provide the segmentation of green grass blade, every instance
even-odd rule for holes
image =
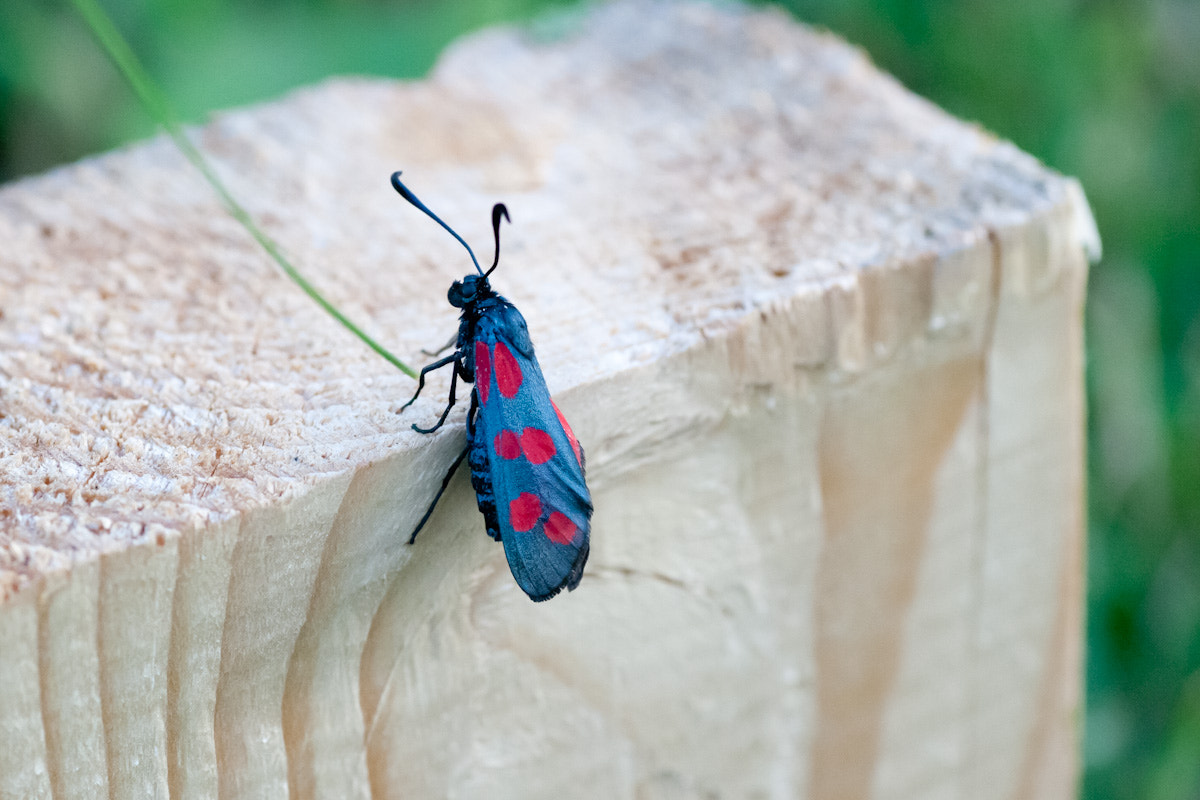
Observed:
[[[166,98],[148,75],[119,31],[96,0],[71,0],[102,48],[131,87],[151,117],[162,126],[189,162],[202,174],[218,195],[226,209],[251,235],[291,280],[331,316],[378,354],[408,376],[418,377],[415,371],[384,348],[347,318],[304,278],[286,258],[272,239],[257,225],[249,214],[233,197],[199,150],[189,140]]]

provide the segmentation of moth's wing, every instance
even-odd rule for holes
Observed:
[[[488,311],[478,325],[473,354],[479,407],[474,429],[475,447],[487,452],[487,466],[495,504],[495,513],[510,569],[519,586],[535,601],[546,600],[565,588],[569,590],[578,585],[588,555],[591,501],[585,481],[582,451],[550,397],[521,315],[508,304]]]

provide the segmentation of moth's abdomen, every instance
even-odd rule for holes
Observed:
[[[472,486],[476,494],[478,507],[485,520],[486,530],[489,536],[498,542],[502,540],[496,508],[494,489],[490,472],[490,458],[482,429],[477,420],[471,432],[468,455]]]

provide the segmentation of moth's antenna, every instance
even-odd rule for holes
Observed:
[[[500,236],[499,232],[501,216],[511,224],[511,219],[507,211],[506,206],[502,203],[498,203],[494,205],[492,212],[492,225],[494,233],[495,243],[495,254],[493,263],[489,269],[484,273],[485,278],[497,268],[500,251]]]
[[[449,232],[467,251],[477,271],[482,275],[484,274],[473,252],[467,243],[448,225],[422,203],[400,180],[401,171],[396,171],[391,177],[391,182],[396,191],[409,202],[427,215]]]

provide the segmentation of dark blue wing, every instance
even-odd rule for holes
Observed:
[[[472,356],[479,407],[472,429],[472,468],[486,469],[492,492],[495,519],[512,574],[523,590],[535,601],[547,600],[565,587],[569,590],[578,585],[588,555],[591,500],[585,481],[583,452],[551,400],[534,354],[524,319],[514,306],[503,301],[481,313],[475,332]]]

